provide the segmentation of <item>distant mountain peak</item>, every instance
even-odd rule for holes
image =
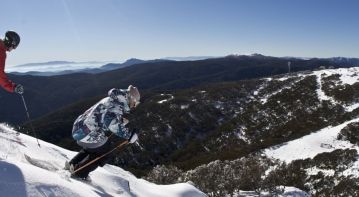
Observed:
[[[48,62],[32,63],[17,65],[15,66],[18,67],[34,66],[52,65],[66,64],[70,64],[70,63],[72,64],[76,62],[70,61],[48,61]]]
[[[165,57],[160,59],[167,60],[182,61],[191,61],[202,60],[214,58],[217,58],[217,56],[189,56],[185,57]]]
[[[127,60],[123,63],[121,64],[133,64],[142,63],[146,61],[144,60],[143,60],[135,58],[131,58]]]
[[[249,58],[273,58],[275,57],[267,56],[257,53],[254,53],[249,55],[243,54],[231,54],[227,56],[224,57],[226,58],[230,58],[239,59],[244,57]]]

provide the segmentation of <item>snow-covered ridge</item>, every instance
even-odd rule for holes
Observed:
[[[357,82],[358,82],[359,77],[358,72],[359,74],[359,67],[353,67],[351,68],[330,69],[326,70],[316,71],[314,73],[317,77],[319,87],[317,91],[319,99],[320,100],[327,100],[334,104],[334,103],[338,103],[335,99],[331,97],[326,95],[322,89],[321,80],[323,75],[327,77],[333,75],[340,75],[339,82],[338,81],[336,85],[343,85],[347,84],[348,85],[352,85]],[[354,103],[352,104],[343,106],[347,112],[351,112],[359,107],[359,103]]]
[[[314,74],[318,76],[324,74],[328,76],[335,74],[339,74],[340,76],[341,84],[347,84],[351,85],[357,82],[358,82],[359,77],[358,72],[359,74],[359,67],[352,67],[350,68],[329,69],[317,71],[314,71]]]
[[[69,173],[62,169],[65,161],[71,159],[76,153],[40,140],[41,147],[37,146],[36,139],[24,134],[16,135],[16,131],[4,124],[0,124],[0,196],[15,197],[61,196],[81,197],[112,196],[117,196],[170,197],[186,197],[207,196],[189,183],[184,183],[169,185],[157,185],[142,179],[138,179],[130,173],[116,166],[108,165],[97,169],[90,174],[91,182],[89,183],[70,178]],[[28,155],[33,161],[40,165],[33,165],[24,155]]]
[[[296,78],[299,77],[299,78],[287,85],[281,89],[274,92],[272,94],[263,96],[260,100],[262,104],[266,103],[269,97],[273,96],[279,93],[285,89],[290,89],[292,85],[309,76],[316,76],[317,82],[318,87],[316,92],[318,96],[319,101],[328,101],[333,104],[340,104],[340,102],[336,100],[332,97],[327,95],[324,91],[322,86],[324,77],[328,77],[334,75],[339,75],[339,80],[335,84],[335,86],[344,85],[352,85],[357,82],[358,82],[359,78],[359,67],[352,67],[350,68],[327,69],[323,70],[315,71],[309,74],[304,74],[300,73],[296,75],[282,77],[280,78],[265,78],[265,81],[269,82],[273,80],[281,81],[285,81],[292,77]],[[351,103],[353,104],[342,105],[347,112],[351,112],[359,107],[359,103]],[[257,92],[260,92],[261,90],[265,90],[265,86],[259,88]]]

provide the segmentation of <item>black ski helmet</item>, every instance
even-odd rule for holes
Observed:
[[[16,49],[20,42],[20,37],[16,32],[12,31],[7,31],[5,35],[4,42],[5,46],[9,48],[12,47],[15,49]]]

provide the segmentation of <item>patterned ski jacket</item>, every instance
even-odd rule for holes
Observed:
[[[4,70],[5,70],[6,51],[6,48],[2,40],[0,38],[0,86],[4,88],[6,91],[10,92],[14,92],[15,87],[15,83],[11,82],[8,78]]]
[[[96,148],[101,146],[105,144],[108,138],[106,136],[105,132],[110,131],[118,136],[126,139],[130,139],[130,133],[123,120],[122,115],[130,111],[129,105],[127,99],[128,95],[128,91],[123,89],[117,89],[113,88],[108,92],[108,96],[97,103],[76,119],[73,126],[72,133],[73,138],[78,141],[76,142],[84,148]]]

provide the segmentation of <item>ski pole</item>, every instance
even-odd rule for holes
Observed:
[[[82,166],[74,171],[72,174],[74,174],[79,171],[92,164],[102,158],[108,155],[112,152],[119,148],[120,148],[128,144],[130,142],[127,140],[123,142],[111,150],[104,154],[94,159],[83,166]]]
[[[23,95],[21,94],[22,99],[26,112],[30,125],[31,128],[33,133],[34,134],[37,141],[39,148],[40,146],[37,135],[36,131],[35,131],[32,123],[30,117],[26,103]]]

